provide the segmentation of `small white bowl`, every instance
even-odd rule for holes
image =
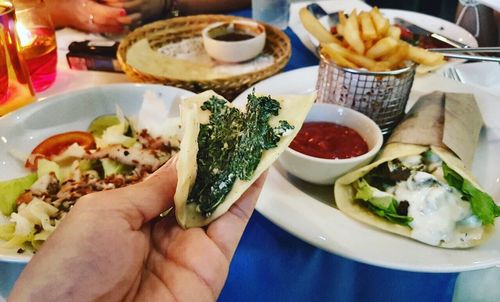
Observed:
[[[371,162],[380,149],[383,143],[383,136],[381,130],[375,122],[363,114],[351,109],[332,104],[315,103],[304,122],[330,122],[346,126],[358,132],[368,145],[368,152],[362,155],[356,157],[345,159],[327,159],[319,158],[303,154],[288,147],[280,157],[279,160],[283,167],[291,174],[301,179],[311,183],[322,185],[330,185],[334,183],[336,179],[348,172]]]
[[[235,63],[249,60],[257,56],[263,51],[266,40],[266,36],[265,27],[257,22],[238,20],[223,22],[219,22],[212,24],[205,28],[202,32],[203,41],[205,49],[210,56],[217,60],[224,62]],[[235,41],[224,41],[216,39],[218,30],[224,30],[224,28],[229,28],[229,32],[233,30],[239,33],[243,32],[252,35],[253,37],[245,40]]]

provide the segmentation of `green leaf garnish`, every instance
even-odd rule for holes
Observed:
[[[371,186],[366,180],[362,178],[357,181],[354,186],[357,191],[355,197],[356,199],[365,201],[365,204],[371,212],[388,220],[394,223],[400,224],[409,227],[409,223],[414,219],[406,215],[401,215],[397,213],[398,201],[394,197],[389,194],[384,192],[384,196],[374,196],[375,190],[382,192],[376,188]]]
[[[448,184],[461,192],[464,196],[464,198],[470,202],[472,211],[482,222],[485,225],[494,224],[494,218],[500,216],[500,207],[496,205],[491,196],[486,193],[479,190],[469,181],[465,179],[450,168],[443,161],[443,171],[444,177]]]

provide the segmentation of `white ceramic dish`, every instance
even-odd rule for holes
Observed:
[[[333,104],[321,104],[314,104],[304,122],[330,122],[339,124],[355,130],[364,139],[368,146],[368,152],[362,155],[356,157],[345,159],[326,159],[309,156],[289,148],[280,156],[279,160],[281,164],[288,172],[297,177],[308,182],[320,185],[332,185],[338,177],[358,167],[368,164],[375,156],[382,146],[383,140],[382,132],[375,122],[366,116],[354,110]]]
[[[279,163],[272,166],[256,209],[279,226],[300,238],[322,249],[359,261],[388,268],[426,272],[455,272],[479,269],[500,265],[500,231],[496,232],[486,243],[476,248],[464,250],[449,250],[425,245],[412,240],[378,230],[351,219],[336,209],[333,203],[333,186],[324,187],[312,185],[291,177],[283,168]],[[450,92],[466,92],[474,94],[484,119],[485,127],[482,131],[472,170],[481,185],[496,201],[500,202],[500,130],[500,120],[497,115],[500,110],[500,99],[482,90],[451,80],[433,75],[415,79],[408,105],[412,106],[419,96],[437,90],[444,90]],[[297,93],[309,93],[315,90],[317,74],[317,66],[295,70],[275,76],[260,83],[255,86],[257,92],[262,91],[273,95]],[[242,101],[250,89],[238,97],[236,101]]]
[[[104,114],[115,114],[117,104],[126,116],[133,116],[138,113],[143,100],[143,96],[146,91],[153,92],[162,99],[170,110],[170,116],[179,116],[178,105],[181,97],[192,95],[194,93],[178,88],[159,85],[135,84],[113,84],[71,92],[61,94],[30,105],[10,114],[0,118],[0,181],[19,177],[27,174],[22,162],[13,158],[9,151],[15,151],[28,154],[40,142],[51,135],[72,130],[85,130],[93,119]],[[31,257],[30,255],[18,254],[14,251],[0,249],[0,261],[28,262]]]
[[[217,22],[205,28],[202,32],[203,41],[205,49],[210,56],[215,59],[223,62],[236,63],[249,60],[259,55],[263,51],[266,40],[266,34],[265,27],[257,22],[241,21],[233,21],[229,22]],[[224,41],[215,39],[215,36],[212,36],[212,31],[219,29],[229,28],[229,32],[239,32],[252,34],[254,38],[238,41]]]

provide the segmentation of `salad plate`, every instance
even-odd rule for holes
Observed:
[[[118,106],[126,118],[137,117],[146,92],[155,94],[156,99],[162,100],[170,118],[179,116],[178,105],[182,98],[194,94],[186,90],[168,86],[144,84],[112,84],[65,93],[50,97],[0,118],[0,181],[3,181],[27,175],[30,171],[25,168],[22,158],[30,154],[31,150],[46,138],[56,134],[71,131],[86,130],[92,120],[106,114],[115,114]],[[0,261],[21,262],[28,262],[31,257],[28,253],[19,254],[14,250],[0,249]]]
[[[304,182],[289,175],[277,162],[271,169],[257,205],[257,210],[280,227],[309,243],[330,252],[358,261],[388,268],[424,272],[458,272],[486,268],[500,265],[500,233],[496,232],[489,240],[479,247],[461,250],[451,250],[426,245],[406,238],[381,231],[356,221],[343,214],[334,205],[333,186],[317,186]],[[500,99],[480,89],[434,75],[418,77],[414,82],[407,109],[422,95],[438,90],[449,92],[473,93],[478,104],[485,124],[481,134],[480,141],[476,151],[472,171],[483,188],[498,202],[500,198],[500,171],[498,167],[500,160],[500,122],[494,114],[500,111]],[[275,76],[259,83],[255,87],[255,91],[268,93],[273,95],[310,93],[315,90],[318,68],[314,66],[295,70]],[[238,97],[235,101],[242,102],[249,90]]]

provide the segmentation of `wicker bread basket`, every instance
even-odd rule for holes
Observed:
[[[266,45],[263,52],[274,55],[274,62],[272,65],[257,71],[240,74],[235,76],[205,80],[182,80],[168,77],[149,74],[136,69],[127,63],[127,51],[134,43],[147,37],[147,39],[151,48],[155,50],[169,43],[174,43],[184,39],[192,38],[201,35],[201,31],[207,26],[215,22],[228,21],[236,19],[247,19],[233,16],[219,15],[195,15],[197,16],[180,17],[159,21],[138,28],[126,36],[121,42],[118,51],[118,60],[123,70],[132,80],[137,82],[158,83],[182,88],[197,92],[211,89],[231,100],[240,93],[255,83],[263,79],[271,76],[277,73],[285,67],[291,55],[291,46],[289,38],[280,30],[272,26],[265,24],[266,30]]]

